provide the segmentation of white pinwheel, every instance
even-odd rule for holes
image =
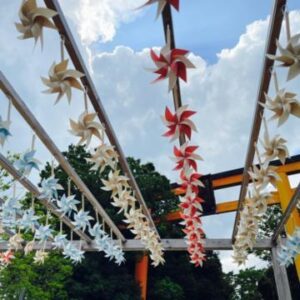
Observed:
[[[42,265],[40,264],[44,264],[45,260],[49,255],[47,251],[46,253],[44,250],[37,250],[34,257],[34,263]]]
[[[25,210],[23,214],[21,219],[18,220],[18,225],[19,223],[20,228],[25,230],[25,232],[29,230],[38,226],[38,220],[41,218],[38,216],[36,216],[34,211],[31,207],[30,209]]]
[[[77,200],[76,200],[74,195],[67,196],[64,194],[61,198],[61,199],[57,201],[57,206],[59,207],[58,211],[62,213],[63,217],[65,215],[70,216],[72,212],[73,211],[77,211],[77,209],[76,205],[81,202]]]
[[[8,137],[11,136],[9,129],[11,122],[9,120],[3,121],[1,115],[0,116],[0,144],[3,146]]]
[[[108,180],[101,179],[104,186],[102,188],[103,190],[112,192],[112,196],[114,196],[118,193],[122,193],[120,192],[125,188],[129,187],[128,182],[129,178],[123,175],[119,175],[120,171],[119,170],[113,171],[115,172],[110,171],[108,176]]]
[[[96,247],[99,252],[102,251],[104,251],[105,252],[108,247],[109,242],[110,244],[110,239],[108,235],[106,233],[105,235],[99,238],[100,237],[96,237],[95,240]]]
[[[89,231],[90,235],[96,238],[100,238],[106,234],[104,230],[102,229],[102,225],[98,224],[100,223],[95,223],[93,227],[89,227]]]
[[[76,229],[80,229],[84,231],[85,231],[86,227],[90,227],[90,220],[93,220],[93,217],[89,216],[89,212],[85,211],[81,209],[77,214],[76,212],[74,216],[74,220],[72,223],[75,227]]]
[[[71,242],[68,242],[63,249],[63,254],[65,258],[69,258],[73,263],[76,263],[81,262],[84,257],[84,251],[83,251],[79,249]]]
[[[63,249],[68,242],[67,237],[67,235],[65,234],[60,233],[55,236],[54,235],[54,239],[52,243],[52,244],[54,247],[54,249]]]
[[[34,248],[34,244],[35,244],[34,240],[30,241],[29,241],[24,248],[24,252],[25,256],[32,252]]]
[[[40,199],[47,199],[51,201],[51,200],[58,199],[58,190],[63,190],[63,187],[59,184],[58,183],[58,179],[57,179],[53,176],[50,177],[42,180],[41,185],[41,193],[39,196]]]
[[[48,239],[53,238],[53,229],[50,228],[50,225],[41,225],[36,229],[34,238],[37,240],[39,240],[40,243],[43,243],[47,241]]]
[[[118,212],[118,213],[125,212],[127,213],[130,206],[134,205],[134,204],[136,201],[135,197],[133,197],[132,193],[130,190],[124,189],[116,196],[113,196],[112,199],[112,205],[116,207],[120,208]]]
[[[269,183],[276,187],[277,180],[278,181],[280,181],[280,177],[276,171],[276,167],[267,165],[268,166],[262,165],[258,168],[258,167],[254,165],[248,172],[252,180],[259,189],[264,189]]]
[[[18,171],[22,173],[22,175],[27,176],[29,175],[32,169],[40,170],[38,165],[41,163],[36,159],[35,160],[34,156],[36,152],[35,150],[27,150],[26,152],[21,155],[19,159],[15,161],[14,165],[18,170]]]

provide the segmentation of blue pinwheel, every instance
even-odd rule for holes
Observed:
[[[81,250],[76,247],[75,246],[72,242],[70,242],[66,244],[63,249],[63,254],[65,258],[69,258],[73,263],[76,263],[81,262],[84,257],[84,251]]]
[[[38,220],[41,218],[38,216],[36,216],[34,211],[31,207],[30,209],[25,210],[21,219],[18,220],[18,224],[20,227],[20,228],[25,230],[26,233],[29,229],[35,228],[39,226]]]
[[[0,144],[3,146],[6,140],[10,135],[11,137],[11,134],[9,130],[9,125],[10,127],[11,122],[7,120],[7,121],[2,120],[2,118],[0,114]]]
[[[18,171],[22,173],[23,175],[28,176],[33,168],[37,170],[39,170],[39,166],[37,166],[41,163],[36,159],[35,160],[34,156],[36,152],[35,150],[28,150],[20,156],[20,158],[16,161],[15,161],[14,165],[18,170]]]
[[[57,179],[52,176],[52,177],[45,179],[42,180],[41,185],[41,193],[39,197],[41,199],[47,199],[51,201],[51,200],[58,199],[58,194],[57,190],[61,190],[64,188],[59,184],[58,183],[58,179]]]
[[[79,201],[75,199],[75,195],[71,195],[67,197],[65,194],[61,197],[61,199],[57,201],[57,204],[59,208],[58,211],[62,213],[63,217],[65,215],[70,216],[72,212],[73,211],[77,211],[76,203],[77,204],[81,201]]]
[[[66,234],[62,234],[60,233],[54,237],[54,242],[53,240],[52,244],[54,247],[54,249],[63,249],[66,245],[68,243],[67,236]]]
[[[106,234],[104,230],[102,229],[102,225],[98,224],[100,223],[95,223],[94,226],[89,228],[89,231],[90,235],[96,238],[100,238],[104,235]]]
[[[107,247],[108,249],[108,244],[110,243],[109,239],[110,239],[108,235],[107,234],[105,235],[100,238],[96,237],[95,241],[96,247],[99,252],[102,251],[106,252]]]
[[[122,249],[118,248],[116,249],[115,250],[114,254],[115,262],[119,265],[121,265],[124,261],[125,263],[124,251],[123,253]]]
[[[90,225],[89,221],[94,219],[90,216],[89,217],[89,212],[86,212],[81,209],[78,213],[74,215],[74,221],[72,223],[75,227],[76,229],[80,229],[84,231],[85,231],[86,227],[90,227]]]
[[[34,238],[40,241],[40,243],[46,242],[49,239],[53,237],[53,229],[50,228],[50,225],[41,225],[36,229]]]

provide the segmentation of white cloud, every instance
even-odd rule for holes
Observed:
[[[68,14],[73,17],[82,42],[86,45],[99,41],[102,42],[107,42],[112,41],[120,24],[132,21],[142,12],[136,9],[144,3],[144,0],[82,0],[76,1],[64,0],[63,4]]]

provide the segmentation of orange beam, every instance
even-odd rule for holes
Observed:
[[[147,289],[148,269],[148,261],[149,259],[147,254],[143,254],[143,256],[138,258],[136,262],[135,269],[135,280],[139,283],[141,290],[141,294],[142,300],[146,300],[147,294]]]

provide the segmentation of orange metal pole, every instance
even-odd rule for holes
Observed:
[[[147,254],[142,255],[144,256],[138,258],[136,262],[135,269],[135,278],[136,280],[139,284],[141,288],[141,298],[142,300],[146,300],[147,294],[147,289],[148,269],[148,261],[149,259]]]
[[[288,177],[285,173],[279,173],[279,175],[281,179],[277,184],[279,195],[282,211],[284,212],[288,205],[293,195],[293,189],[291,189],[290,183]],[[285,227],[287,234],[292,235],[296,227],[296,226],[300,226],[300,216],[296,208],[292,212],[290,217],[287,222]],[[297,272],[299,280],[300,278],[300,256],[298,255],[295,259],[295,265]]]

